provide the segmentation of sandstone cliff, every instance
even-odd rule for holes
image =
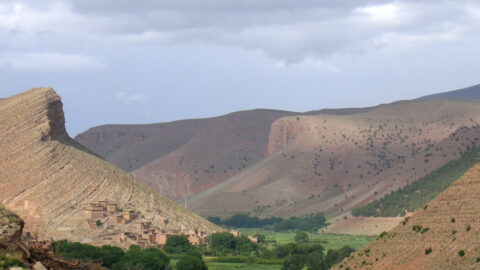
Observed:
[[[118,204],[120,209],[131,209],[137,212],[140,218],[151,221],[156,226],[177,229],[197,228],[207,232],[218,230],[219,228],[158,194],[117,167],[101,159],[69,137],[65,129],[65,120],[60,97],[50,88],[37,88],[0,101],[0,200],[10,209],[17,213],[26,223],[25,230],[41,238],[66,239],[87,242],[97,242],[103,235],[115,233],[124,230],[133,230],[127,224],[117,226],[114,232],[109,224],[97,229],[88,229],[83,225],[84,219],[81,214],[85,206],[96,200],[103,200]]]

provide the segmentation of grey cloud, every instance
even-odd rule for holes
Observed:
[[[477,1],[395,1],[391,2],[381,1],[352,0],[336,1],[238,0],[234,1],[212,0],[199,1],[191,0],[163,1],[146,0],[134,1],[121,0],[115,1],[100,0],[66,1],[53,2],[40,0],[41,1],[22,1],[28,10],[23,16],[30,15],[31,19],[26,22],[14,22],[9,26],[0,24],[0,36],[5,36],[1,29],[20,32],[14,37],[9,34],[11,40],[48,38],[58,44],[64,44],[65,48],[71,46],[72,40],[83,40],[93,46],[106,40],[113,42],[157,44],[186,44],[199,43],[233,47],[251,50],[258,50],[275,59],[288,63],[296,63],[313,58],[326,59],[336,54],[359,54],[374,50],[384,49],[393,51],[404,43],[413,48],[437,42],[459,42],[478,30],[480,17],[469,11],[480,6]],[[45,13],[51,16],[40,16]]]

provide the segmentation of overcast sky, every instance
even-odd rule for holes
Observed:
[[[311,1],[292,0],[110,0],[48,0],[12,1],[0,0],[0,96],[5,97],[38,86],[52,86],[63,98],[68,130],[71,136],[97,125],[108,123],[145,123],[214,116],[245,109],[268,108],[302,111],[326,108],[367,106],[480,84],[480,1],[444,1],[440,0],[404,1],[322,0]]]

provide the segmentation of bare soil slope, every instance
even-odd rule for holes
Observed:
[[[406,269],[480,269],[479,257],[480,251],[480,221],[479,217],[480,211],[480,164],[477,164],[449,188],[426,206],[415,213],[407,220],[396,227],[383,237],[355,253],[333,269],[390,269],[395,270]],[[463,250],[465,255],[460,255]]]
[[[337,116],[333,115],[299,116],[281,118],[272,124],[268,149],[269,155],[265,159],[213,188],[190,199],[190,208],[203,215],[218,215],[227,216],[240,211],[247,212],[252,211],[261,216],[279,216],[302,215],[314,212],[326,212],[330,218],[347,214],[352,208],[366,203],[399,188],[438,168],[450,160],[458,158],[465,151],[471,148],[480,138],[480,101],[458,101],[438,100],[432,101],[400,103],[381,106],[369,112],[353,115]]]
[[[131,230],[128,224],[117,226],[118,230],[113,232],[109,224],[97,229],[87,229],[83,224],[81,213],[85,205],[97,200],[105,200],[117,204],[123,209],[131,209],[139,213],[139,218],[152,221],[155,226],[177,229],[197,228],[210,232],[219,228],[171,201],[159,195],[150,188],[115,166],[94,155],[84,147],[69,137],[64,126],[64,116],[60,97],[50,88],[38,88],[0,101],[0,200],[7,208],[17,213],[26,223],[25,231],[31,232],[41,238],[67,239],[88,242],[98,241],[103,235],[116,233],[125,229]]]
[[[196,194],[212,187],[235,175],[265,157],[268,151],[269,136],[271,124],[281,117],[301,114],[293,112],[261,109],[246,111],[241,111],[213,118],[186,120],[164,123],[141,125],[105,125],[92,128],[87,131],[76,136],[78,141],[96,153],[127,171],[131,171],[137,178],[145,182],[163,195],[176,199]],[[308,112],[303,114],[316,114],[321,113],[342,115],[372,110],[372,108],[348,108],[346,109],[330,109]]]

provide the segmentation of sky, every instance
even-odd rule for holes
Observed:
[[[51,86],[62,96],[68,129],[71,136],[100,124],[149,123],[216,116],[240,110],[266,108],[296,111],[307,111],[325,108],[362,107],[462,88],[480,83],[480,1],[407,0],[399,1],[329,0],[201,0],[132,0],[35,0],[13,1],[0,0],[0,97],[6,97],[38,86]]]

